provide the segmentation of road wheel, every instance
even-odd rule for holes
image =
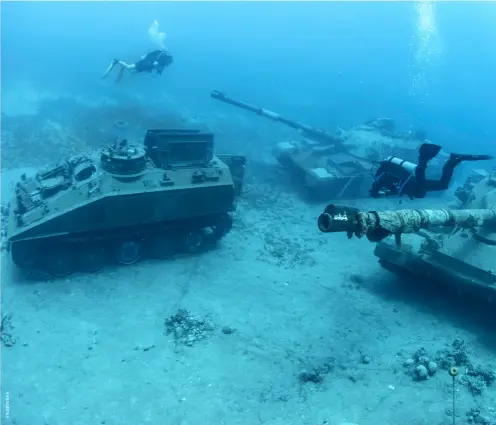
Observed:
[[[82,271],[92,273],[101,270],[104,266],[106,262],[106,252],[104,247],[96,243],[87,243],[79,246],[78,257],[78,266]]]
[[[142,242],[133,240],[129,240],[127,241],[122,241],[117,243],[115,247],[115,257],[118,264],[126,265],[130,265],[135,263],[141,258],[141,254]]]
[[[189,253],[197,253],[203,248],[205,241],[204,235],[201,229],[194,229],[196,230],[191,230],[184,233],[180,236],[180,245],[183,251]]]
[[[71,246],[67,245],[60,245],[58,246],[47,246],[43,261],[44,269],[51,275],[56,278],[61,278],[66,277],[74,272],[75,267],[73,251]]]

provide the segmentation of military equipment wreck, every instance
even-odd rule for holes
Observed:
[[[280,164],[287,169],[305,195],[314,200],[351,199],[370,196],[368,192],[373,182],[373,168],[376,161],[380,161],[389,156],[395,156],[411,162],[417,162],[419,145],[426,140],[424,132],[400,133],[395,131],[394,122],[387,118],[378,118],[346,130],[338,129],[335,134],[284,117],[272,111],[236,100],[219,91],[212,91],[211,97],[220,101],[257,114],[275,122],[281,123],[300,132],[301,136],[296,140],[290,140],[279,143],[273,149],[274,155]]]
[[[22,269],[46,273],[55,277],[64,277],[76,270],[92,272],[101,268],[110,260],[120,264],[132,264],[144,256],[167,258],[179,252],[195,253],[217,241],[230,231],[232,224],[231,212],[235,209],[235,197],[240,194],[244,173],[245,158],[237,155],[214,155],[214,134],[191,130],[148,130],[143,145],[133,145],[123,140],[86,156],[73,157],[52,168],[40,171],[33,177],[24,176],[15,186],[15,195],[9,206],[7,236],[13,262]]]
[[[366,236],[371,242],[378,242],[374,252],[383,267],[393,271],[406,271],[414,275],[437,279],[466,288],[489,290],[491,297],[496,295],[496,171],[491,174],[478,173],[478,178],[472,178],[461,188],[456,191],[456,195],[460,202],[461,209],[416,210],[380,211],[363,212],[355,208],[333,205],[329,205],[318,219],[318,228],[325,233],[346,232],[349,238]],[[387,236],[394,236],[394,242]]]

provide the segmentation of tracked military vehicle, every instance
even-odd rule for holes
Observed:
[[[167,258],[179,252],[194,253],[222,238],[231,229],[235,198],[240,193],[244,172],[245,157],[214,155],[214,135],[193,130],[148,130],[142,145],[133,145],[123,140],[89,155],[71,158],[56,167],[43,170],[30,177],[24,175],[16,185],[8,216],[8,242],[14,263],[21,268],[33,272],[43,272],[55,277],[64,277],[76,270],[92,272],[102,268],[109,260],[124,265],[134,263],[144,256]]]
[[[395,156],[416,163],[418,159],[418,148],[426,138],[424,132],[396,133],[393,121],[385,118],[371,120],[362,125],[356,126],[347,131],[339,129],[333,134],[284,117],[272,111],[230,98],[222,92],[214,91],[210,96],[215,99],[251,112],[299,131],[302,137],[294,140],[284,141],[275,145],[273,153],[280,164],[288,170],[290,175],[306,197],[313,200],[352,199],[369,196],[368,192],[373,182],[373,168],[376,161],[380,161],[389,156]]]
[[[491,174],[478,172],[461,188],[456,191],[462,209],[416,210],[406,210],[378,212],[363,212],[353,208],[329,205],[318,220],[318,228],[324,232],[346,232],[349,238],[366,236],[371,242],[378,242],[374,252],[383,267],[393,271],[401,270],[423,278],[432,278],[456,285],[459,289],[480,290],[487,292],[493,299],[496,295],[496,171]]]

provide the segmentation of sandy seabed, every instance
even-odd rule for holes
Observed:
[[[495,359],[482,324],[448,295],[423,290],[412,282],[406,283],[379,267],[373,253],[373,245],[364,240],[349,240],[343,235],[325,235],[318,232],[315,219],[323,207],[305,205],[296,196],[284,194],[265,210],[241,200],[236,216],[235,227],[215,250],[196,256],[163,261],[145,261],[129,267],[109,267],[94,275],[75,275],[63,281],[25,282],[14,270],[5,256],[2,263],[3,312],[11,312],[16,344],[2,350],[3,394],[9,393],[9,418],[2,423],[35,425],[76,424],[337,424],[343,422],[365,424],[452,424],[447,413],[452,406],[451,377],[443,370],[424,382],[415,382],[405,374],[402,362],[421,346],[432,352],[457,339],[463,339],[481,364]],[[186,346],[166,332],[165,320],[181,308],[211,324],[212,329],[205,338]],[[466,423],[465,412],[476,405],[496,406],[493,388],[475,400],[462,385],[456,387],[457,423]],[[322,382],[302,382],[301,375],[322,370]]]
[[[5,252],[2,257],[2,313],[11,315],[13,345],[2,347],[2,422],[9,425],[166,424],[174,425],[263,424],[336,425],[347,421],[361,425],[389,425],[452,424],[452,378],[442,369],[426,381],[416,382],[406,373],[403,362],[422,346],[431,354],[458,340],[464,341],[474,362],[494,366],[496,342],[476,304],[464,305],[462,300],[435,287],[399,277],[381,268],[373,254],[373,245],[365,240],[348,240],[345,235],[324,235],[317,230],[316,220],[324,205],[308,205],[294,194],[264,184],[248,184],[238,206],[234,228],[214,250],[199,255],[164,261],[144,261],[128,267],[108,267],[93,275],[76,274],[62,281],[28,282],[14,268]],[[473,408],[488,409],[496,405],[496,391],[492,386],[475,398],[464,385],[455,385],[456,424],[467,424],[466,412]],[[167,331],[167,320],[182,310],[208,325],[200,338],[189,341]],[[353,205],[364,208],[399,208],[397,204],[364,200]],[[3,174],[2,185],[20,174],[20,169]],[[432,201],[414,203],[415,207],[431,205]]]

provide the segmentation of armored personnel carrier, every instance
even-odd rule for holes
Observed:
[[[456,191],[462,209],[412,210],[362,212],[354,208],[329,205],[318,220],[318,227],[323,232],[346,232],[349,238],[366,236],[371,242],[378,242],[374,252],[383,267],[393,271],[402,270],[419,277],[437,279],[456,286],[460,289],[479,290],[488,291],[490,297],[496,296],[496,170],[492,174],[478,172],[461,188]],[[393,240],[387,236],[395,236]]]
[[[73,157],[52,168],[41,171],[31,178],[24,175],[15,187],[15,194],[9,206],[7,231],[8,243],[14,263],[22,269],[44,273],[56,277],[64,277],[76,270],[91,272],[98,270],[109,260],[122,264],[132,264],[144,256],[167,258],[179,252],[193,253],[217,241],[230,231],[232,224],[231,212],[235,209],[235,197],[240,193],[244,174],[245,157],[214,155],[214,135],[194,130],[148,130],[143,145],[131,145],[125,139],[86,156]]]
[[[356,126],[347,131],[339,129],[334,134],[283,117],[275,112],[233,99],[218,91],[213,91],[210,96],[215,99],[251,112],[299,131],[302,136],[296,140],[290,140],[279,143],[273,148],[273,153],[279,163],[289,171],[290,176],[294,178],[297,185],[308,198],[313,200],[352,199],[369,196],[368,191],[372,184],[374,163],[390,156],[394,156],[416,163],[418,159],[418,148],[426,138],[424,133],[420,131],[412,133],[399,133],[395,131],[394,122],[387,118],[382,118],[371,120],[362,125]]]

